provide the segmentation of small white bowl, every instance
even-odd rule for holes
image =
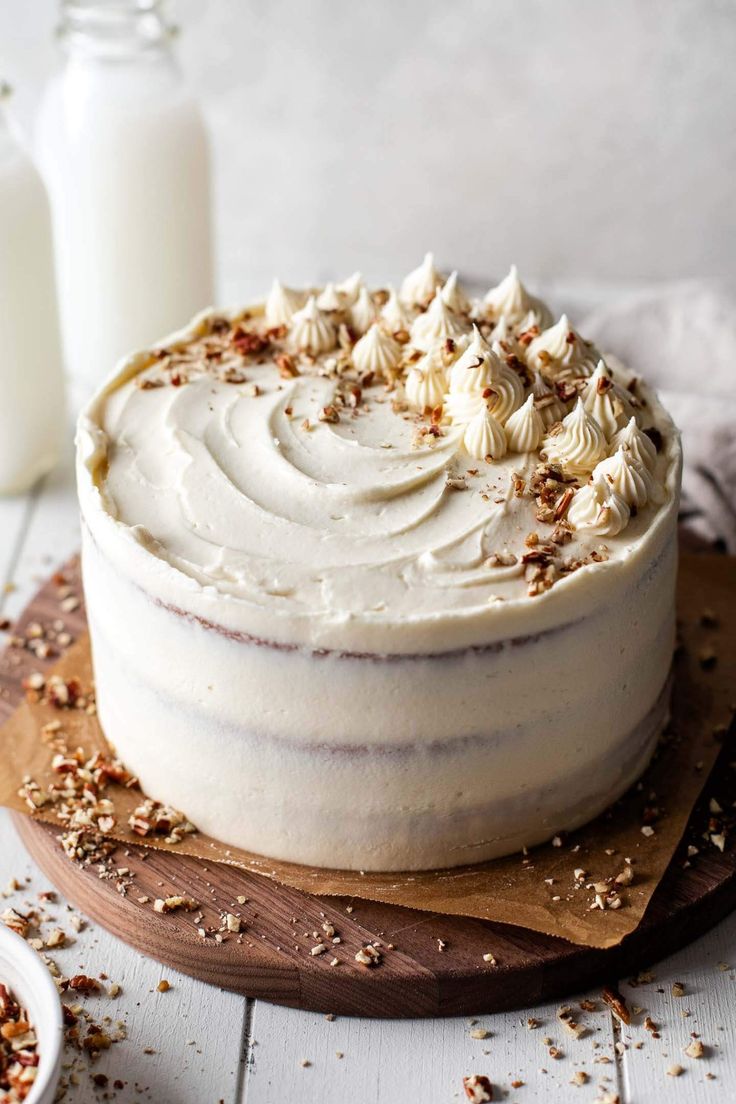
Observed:
[[[15,998],[28,1012],[38,1040],[39,1064],[34,1085],[25,1104],[52,1104],[60,1076],[63,1045],[63,1022],[60,998],[54,982],[46,966],[37,953],[23,939],[0,922],[0,982],[8,987]]]

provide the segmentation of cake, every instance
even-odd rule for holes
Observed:
[[[429,255],[398,287],[369,290],[358,274],[341,283],[297,292],[276,281],[265,300],[231,313],[208,310],[180,332],[126,359],[81,414],[78,429],[78,483],[83,525],[83,573],[100,721],[108,739],[151,797],[181,809],[200,829],[225,842],[272,858],[336,868],[384,871],[454,866],[514,852],[585,823],[606,808],[642,774],[667,718],[675,625],[676,527],[681,460],[679,437],[669,417],[646,383],[602,353],[524,287],[515,269],[484,296],[472,300],[454,274],[444,281]]]

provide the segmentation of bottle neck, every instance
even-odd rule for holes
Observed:
[[[116,59],[127,59],[144,56],[151,57],[168,53],[176,29],[164,18],[161,0],[62,0],[60,24],[58,30],[59,42],[69,55]]]

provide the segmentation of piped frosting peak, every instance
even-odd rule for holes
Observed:
[[[597,421],[587,412],[581,398],[579,398],[573,410],[562,420],[560,431],[543,438],[542,447],[549,461],[559,464],[566,471],[575,476],[585,475],[591,472],[602,458],[606,456],[607,444],[605,436]]]
[[[411,341],[414,347],[426,351],[435,343],[449,339],[457,339],[469,332],[470,326],[461,316],[457,314],[448,306],[443,297],[442,291],[438,288],[427,310],[416,317],[411,328]]]
[[[349,311],[350,326],[357,334],[365,334],[376,318],[376,307],[368,289],[364,285],[361,286],[356,299]]]
[[[401,346],[388,334],[380,323],[377,321],[372,323],[366,333],[361,337],[353,348],[352,357],[353,363],[360,373],[373,372],[387,380],[391,378],[399,362],[401,355]]]
[[[434,410],[443,405],[446,383],[445,370],[439,349],[435,349],[429,352],[408,371],[405,387],[406,399],[412,409],[421,413],[427,410]]]
[[[629,521],[631,513],[629,505],[624,497],[614,489],[612,485],[602,478],[594,478],[591,482],[576,491],[568,513],[568,519],[575,529],[589,529],[602,536],[615,536],[625,528]]]
[[[301,307],[304,301],[302,296],[295,290],[286,287],[275,277],[265,304],[265,317],[269,326],[276,327],[289,324],[295,314]]]
[[[598,364],[593,374],[588,378],[584,391],[584,406],[600,425],[609,441],[625,423],[630,407],[620,389],[615,383],[603,360],[599,360]]]
[[[663,495],[662,487],[645,466],[636,459],[630,449],[622,444],[611,456],[601,461],[594,470],[594,478],[605,478],[617,493],[632,507],[640,510],[648,501],[661,502]]]
[[[307,301],[306,305],[292,316],[290,324],[290,334],[292,345],[298,350],[314,356],[333,350],[336,342],[336,328],[329,315],[318,308],[316,297],[312,295]]]
[[[344,305],[335,283],[327,283],[317,299],[317,304],[321,310],[328,312],[340,310]]]
[[[429,251],[425,256],[422,264],[407,275],[402,282],[400,290],[400,297],[402,301],[410,306],[425,307],[433,297],[437,288],[442,286],[442,277],[435,267],[433,254]]]
[[[530,393],[523,405],[509,416],[505,428],[509,451],[523,453],[535,452],[538,448],[544,435],[545,426],[541,416],[535,406],[533,394]]]
[[[457,270],[454,270],[448,278],[441,290],[442,298],[448,308],[457,314],[468,314],[471,309],[471,303],[464,290],[459,282]]]
[[[591,376],[601,358],[600,354],[591,343],[586,342],[572,327],[567,316],[563,314],[557,322],[533,339],[528,349],[527,360],[530,367],[542,372],[552,379],[560,379]]]
[[[611,448],[612,452],[623,446],[627,448],[633,457],[637,461],[651,473],[653,473],[656,465],[657,457],[657,450],[651,438],[637,425],[636,419],[633,415],[624,427],[618,431],[611,441]]]
[[[357,299],[360,292],[364,286],[362,275],[358,270],[346,279],[336,285],[336,289],[342,301],[344,306],[352,306]]]
[[[542,329],[550,325],[552,317],[546,305],[529,293],[520,279],[516,266],[512,265],[508,274],[499,284],[489,290],[482,301],[481,308],[482,317],[494,322],[504,318],[509,326],[520,332],[535,325]]]
[[[479,406],[484,403],[497,421],[503,425],[511,414],[522,402],[524,389],[520,378],[490,347],[478,328],[474,325],[472,338],[469,345],[453,365],[450,372],[449,394],[446,401],[447,412],[454,421],[466,421],[475,416]]]
[[[487,407],[482,407],[466,425],[463,435],[463,446],[470,456],[476,459],[500,460],[507,452],[507,442],[503,427]]]
[[[545,429],[549,429],[553,425],[564,418],[566,411],[566,407],[559,397],[553,385],[549,384],[539,372],[535,372],[532,387],[532,393],[534,397],[535,405],[542,419]]]
[[[395,288],[389,286],[387,299],[381,310],[381,317],[387,329],[393,334],[402,332],[409,333],[414,317],[414,312],[400,300]]]

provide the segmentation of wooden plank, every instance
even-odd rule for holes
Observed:
[[[320,1015],[279,1008],[259,1001],[256,1005],[251,1028],[252,1048],[243,1098],[249,1104],[271,1104],[275,1099],[311,1101],[330,1104],[359,1101],[363,1104],[404,1104],[408,1101],[464,1100],[462,1077],[484,1073],[501,1091],[495,1097],[511,1102],[544,1101],[549,1104],[571,1100],[573,1073],[582,1069],[590,1075],[589,1085],[619,1091],[611,1018],[598,1000],[598,1013],[577,1013],[590,1030],[581,1040],[571,1037],[556,1016],[557,1004],[538,1005],[523,1013],[507,1013],[478,1017],[476,1022],[459,1018],[434,1020],[370,1021],[338,1017],[332,1022]],[[544,1040],[551,1039],[562,1055],[553,1059]],[[534,1031],[526,1028],[527,1017],[535,1017],[540,1024]],[[472,1038],[473,1031],[488,1030],[488,1039]],[[523,1081],[525,1085],[513,1088],[514,1081]],[[595,1063],[605,1056],[610,1064]]]
[[[22,546],[15,549],[11,563],[12,578],[8,579],[13,588],[7,596],[3,611],[5,616],[15,618],[54,567],[69,557],[78,549],[80,537],[73,464],[73,445],[69,438],[59,465],[26,498],[26,513],[22,530]],[[0,555],[5,545],[3,532],[0,545]]]
[[[653,980],[635,988],[622,982],[621,988],[631,1006],[641,1007],[632,1029],[622,1029],[621,1037],[628,1047],[622,1057],[623,1083],[627,1102],[667,1100],[668,1104],[694,1104],[733,1099],[736,1079],[736,919],[736,913],[724,921],[711,933],[653,968]],[[699,1035],[705,1047],[705,1057],[695,1060],[683,1052],[692,1041],[691,1033]],[[660,1038],[656,1039],[642,1024],[647,1014],[656,1025]],[[684,984],[684,996],[674,996],[672,986],[677,982]],[[683,1066],[684,1072],[675,1078],[666,1071],[676,1065]]]
[[[8,595],[6,588],[12,584],[12,579],[32,507],[32,494],[0,497],[0,613],[6,607]]]

